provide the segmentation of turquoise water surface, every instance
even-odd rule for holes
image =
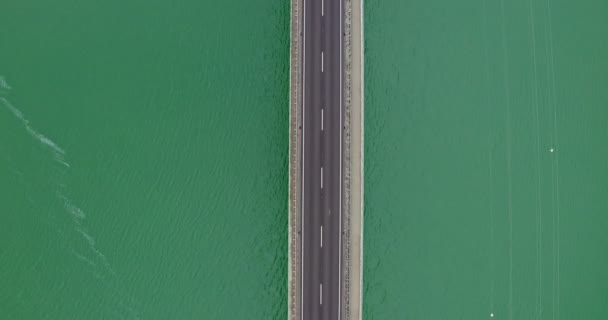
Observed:
[[[608,4],[604,2],[543,0],[391,1],[366,0],[366,125],[364,318],[373,319],[604,319],[608,313],[608,233],[608,161],[608,92],[604,88],[608,81],[608,44],[605,40],[608,29]]]
[[[50,2],[5,1],[0,12],[0,206],[0,319],[284,319],[286,314],[288,101],[289,51],[289,3],[282,1],[224,3],[215,1],[60,1]]]

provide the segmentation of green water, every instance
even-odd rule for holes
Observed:
[[[0,319],[286,319],[289,2],[280,0],[227,2],[195,1],[59,1],[51,2],[3,1],[0,18]],[[519,0],[407,1],[366,0],[366,198],[364,319],[489,319],[492,312],[495,319],[603,319],[608,312],[608,215],[608,171],[606,143],[608,139],[608,71],[606,34],[608,5],[594,1]]]
[[[608,80],[608,3],[597,1],[522,0],[502,1],[487,0],[437,1],[366,0],[366,126],[364,319],[490,319],[492,312],[495,319],[605,319],[608,312],[608,186],[608,91],[604,90]]]
[[[83,1],[63,0],[51,2],[3,1],[0,11],[0,186],[0,319],[284,319],[287,312],[287,190],[289,35],[289,3],[284,1],[240,2],[197,1]]]

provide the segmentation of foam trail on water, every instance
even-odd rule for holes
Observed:
[[[86,240],[88,244],[89,248],[99,259],[110,273],[115,277],[116,273],[111,266],[108,261],[106,257],[101,251],[97,249],[96,242],[95,240],[80,223],[76,223],[80,226],[76,227],[76,231],[82,235]]]
[[[51,148],[53,151],[63,155],[65,154],[65,151],[55,143],[44,135],[37,132],[32,128],[28,125],[26,127],[27,131],[41,143]]]
[[[69,167],[70,165],[64,160],[65,150],[58,145],[53,141],[44,135],[35,130],[31,125],[29,121],[20,110],[15,107],[4,97],[0,97],[0,100],[5,107],[15,115],[22,123],[26,130],[32,137],[45,146],[50,148],[53,152],[56,160],[64,165],[64,166]]]
[[[74,227],[74,231],[82,236],[88,246],[90,253],[88,254],[78,252],[73,249],[71,251],[74,256],[88,265],[93,268],[102,268],[94,271],[95,277],[105,282],[110,281],[105,277],[109,274],[109,278],[116,277],[116,273],[113,269],[106,257],[97,247],[95,238],[89,233],[84,223],[86,216],[85,212],[73,203],[66,195],[63,191],[66,186],[61,180],[56,182],[55,196],[63,201],[63,206],[70,216]],[[21,123],[29,135],[45,147],[51,150],[54,159],[65,167],[70,168],[70,164],[65,161],[66,151],[52,140],[43,134],[37,131],[30,123],[21,110],[12,105],[6,98],[0,96],[0,103],[16,117]],[[127,313],[129,318],[139,319],[138,312],[131,307],[128,302],[121,299],[118,303],[121,308]],[[0,76],[0,94],[4,93],[12,89],[3,76]],[[124,296],[122,290],[118,289],[119,296]]]
[[[76,257],[92,267],[96,267],[96,266],[95,262],[94,262],[83,255],[79,253],[72,249],[71,251]]]
[[[3,76],[0,76],[0,89],[10,90],[12,89],[8,84]]]
[[[64,203],[66,208],[73,217],[80,220],[84,219],[86,216],[84,212],[79,208],[72,204],[72,202],[66,197],[61,194],[57,195],[64,200]]]
[[[28,121],[24,118],[23,113],[13,106],[12,105],[8,100],[3,97],[1,97],[0,100],[4,102],[3,103],[14,115],[27,125],[28,123]]]
[[[82,222],[86,216],[83,210],[73,204],[71,200],[59,191],[56,195],[63,200],[65,209],[69,212],[76,226],[76,230],[86,241],[90,250],[96,255],[98,259],[106,268],[112,275],[115,275],[115,272],[108,261],[105,255],[97,248],[95,238],[89,234]]]

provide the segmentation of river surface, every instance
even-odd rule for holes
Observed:
[[[604,90],[608,81],[608,3],[595,1],[521,0],[406,1],[398,0],[366,0],[365,219],[364,317],[368,319],[600,319],[608,315],[608,183],[608,90]]]
[[[285,319],[287,312],[287,187],[289,52],[289,2],[277,0],[228,2],[208,1],[86,1],[60,0],[48,3],[7,0],[0,11],[0,319]],[[608,45],[606,39],[608,5],[598,1],[496,0],[433,1],[366,0],[365,257],[364,318],[372,319],[603,319],[608,312],[608,184],[608,90]]]
[[[287,312],[287,194],[289,35],[289,3],[284,1],[244,1],[228,3],[220,1],[36,1],[4,0],[0,10],[0,259],[0,319],[284,319]]]

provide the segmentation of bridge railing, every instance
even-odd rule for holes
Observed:
[[[344,53],[344,75],[343,84],[344,114],[343,141],[344,155],[343,159],[344,181],[343,218],[343,258],[344,264],[343,289],[343,306],[342,319],[349,320],[351,317],[351,266],[353,261],[351,261],[351,226],[352,206],[351,196],[352,176],[352,152],[351,148],[352,130],[351,126],[352,116],[352,48],[351,44],[352,38],[352,0],[344,0],[344,14],[345,18],[344,25],[343,41]]]
[[[302,261],[298,261],[299,251],[297,244],[300,227],[298,223],[298,203],[299,197],[298,192],[299,172],[298,159],[301,158],[299,144],[301,137],[300,117],[301,87],[301,40],[302,34],[300,17],[301,15],[301,0],[291,0],[290,41],[290,113],[289,176],[289,235],[290,239],[289,258],[289,291],[288,295],[289,320],[297,320],[298,312],[297,308],[298,276],[298,267]]]

